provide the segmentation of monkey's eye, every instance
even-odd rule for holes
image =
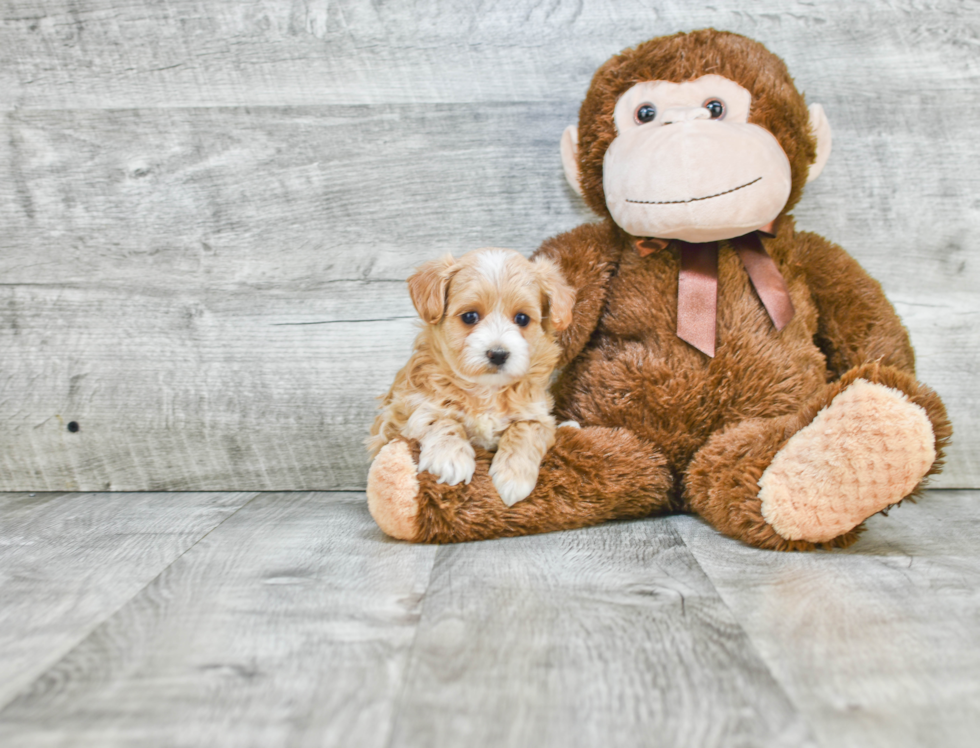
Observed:
[[[636,123],[643,124],[648,123],[654,120],[656,116],[656,109],[652,104],[646,103],[638,107],[635,114]]]
[[[703,106],[705,108],[709,111],[711,119],[719,119],[723,117],[725,113],[725,105],[720,99],[712,99],[705,102]]]
[[[517,313],[514,318],[514,322],[520,327],[526,327],[530,322],[530,318],[527,314],[521,313]]]
[[[464,324],[471,326],[476,324],[480,318],[478,313],[474,311],[469,311],[459,315]]]

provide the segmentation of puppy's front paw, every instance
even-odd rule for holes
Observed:
[[[504,451],[498,451],[493,459],[489,472],[492,481],[500,497],[507,506],[512,506],[530,495],[536,484],[540,466],[537,462],[515,453]]]
[[[469,442],[458,438],[440,440],[433,444],[422,444],[419,463],[419,470],[428,472],[438,477],[438,482],[447,484],[451,486],[464,482],[469,484],[475,470],[475,451]]]

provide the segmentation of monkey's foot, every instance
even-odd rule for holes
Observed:
[[[404,540],[413,540],[417,534],[418,503],[420,486],[415,462],[409,444],[400,439],[387,443],[374,459],[368,475],[367,496],[369,511],[381,529],[389,536]]]
[[[758,482],[762,516],[779,535],[788,540],[803,540],[815,543],[827,542],[854,528],[870,516],[900,501],[911,493],[926,475],[936,458],[935,439],[932,426],[925,410],[912,402],[899,390],[858,378],[833,399],[808,425],[798,432],[778,451]]]

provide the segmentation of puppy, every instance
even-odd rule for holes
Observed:
[[[474,445],[495,452],[489,473],[501,499],[509,506],[527,497],[535,487],[542,458],[554,442],[555,426],[548,383],[561,353],[554,335],[570,324],[575,295],[552,262],[541,257],[532,262],[513,250],[486,248],[470,252],[457,261],[450,255],[425,263],[407,280],[412,301],[425,325],[416,339],[412,356],[382,400],[381,411],[373,425],[367,445],[372,457],[389,441],[399,435],[419,441],[421,450],[418,469],[430,472],[449,485],[471,481],[475,468]]]

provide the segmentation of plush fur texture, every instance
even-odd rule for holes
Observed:
[[[730,79],[752,92],[753,98],[749,122],[766,127],[777,139],[789,159],[793,174],[792,188],[784,211],[788,211],[798,202],[807,179],[808,166],[816,160],[816,142],[809,130],[810,116],[803,97],[796,89],[784,62],[759,43],[738,35],[708,29],[653,39],[611,58],[596,71],[579,114],[579,161],[581,185],[586,203],[600,216],[609,217],[603,190],[603,158],[616,133],[612,112],[620,96],[639,81],[666,81],[679,83],[711,74],[720,75]]]
[[[556,418],[580,422],[582,430],[559,429],[556,444],[544,458],[537,487],[526,501],[509,509],[495,497],[488,481],[489,455],[478,450],[472,483],[447,488],[426,472],[419,473],[414,541],[452,542],[580,527],[614,519],[678,510],[696,512],[722,532],[758,547],[787,551],[842,546],[855,541],[867,516],[916,493],[926,477],[939,471],[951,428],[939,396],[915,380],[914,356],[907,333],[880,288],[843,249],[814,234],[797,232],[788,211],[798,200],[816,151],[807,109],[781,61],[755,42],[733,34],[707,30],[652,40],[613,58],[599,69],[581,109],[579,164],[584,198],[605,221],[581,226],[545,242],[536,255],[553,260],[577,295],[571,322],[559,335],[562,372],[553,389]],[[711,359],[676,337],[679,247],[675,241],[642,257],[636,250],[636,240],[610,219],[602,189],[603,153],[616,134],[611,116],[618,96],[641,80],[687,81],[708,74],[724,74],[753,93],[750,119],[776,135],[792,166],[792,188],[775,236],[763,243],[785,280],[796,312],[786,328],[776,331],[729,242],[719,244],[717,351]],[[854,508],[834,487],[821,492],[816,484],[827,476],[815,473],[806,498],[810,522],[786,521],[782,536],[763,514],[760,480],[774,461],[786,467],[793,437],[805,430],[825,407],[853,433],[901,433],[905,452],[921,463],[881,500]],[[863,384],[882,385],[925,417],[910,431],[907,410],[861,406]],[[815,439],[812,465],[833,463],[836,448]],[[860,484],[865,468],[856,463],[834,478],[838,486]],[[886,444],[862,438],[864,461],[881,461]],[[846,521],[819,518],[824,510]]]
[[[381,529],[392,537],[404,540],[414,540],[416,533],[416,518],[418,514],[417,498],[419,491],[419,483],[416,457],[405,440],[397,439],[385,445],[372,463],[368,478],[367,497],[369,510]]]
[[[390,449],[393,453],[385,470],[369,474],[369,492],[391,490],[391,486],[381,482],[397,474],[398,487],[392,493],[400,497],[417,485],[416,508],[407,508],[401,502],[395,511],[397,526],[414,525],[414,542],[448,543],[580,528],[615,519],[637,518],[678,508],[671,489],[672,481],[663,456],[652,446],[625,429],[585,428],[558,428],[554,445],[544,458],[536,488],[528,498],[508,508],[496,495],[488,472],[491,454],[477,448],[477,468],[470,485],[447,486],[428,473],[420,472],[415,485],[407,476],[414,471],[419,459],[418,442],[410,442],[412,458],[406,459],[408,452],[394,449],[399,442],[388,444],[377,458],[382,460]],[[385,530],[374,506],[371,513]]]
[[[749,419],[731,424],[710,437],[687,468],[684,479],[687,510],[697,513],[721,531],[757,547],[788,551],[811,550],[817,548],[846,547],[855,541],[863,528],[860,524],[830,540],[787,539],[779,535],[763,517],[759,481],[779,451],[785,447],[792,437],[803,429],[848,386],[859,380],[880,384],[905,394],[911,402],[924,410],[933,428],[933,446],[937,455],[925,477],[940,472],[942,450],[951,436],[951,429],[942,402],[936,393],[919,383],[907,372],[873,363],[856,367],[840,379],[825,386],[800,410],[781,417]],[[919,483],[915,490],[903,498],[913,498],[923,484]]]
[[[895,503],[912,491],[932,465],[936,456],[930,421],[923,407],[910,402],[903,392],[859,378],[838,395],[805,427],[792,436],[775,456],[758,481],[762,516],[781,537],[791,540],[808,539],[815,542],[828,541],[852,529],[869,516]]]

